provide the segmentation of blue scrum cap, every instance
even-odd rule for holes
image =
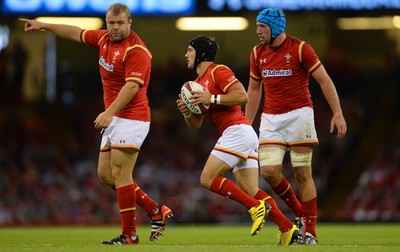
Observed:
[[[286,25],[286,19],[284,14],[282,10],[274,8],[268,8],[263,10],[259,13],[259,14],[256,19],[256,22],[260,22],[266,24],[270,27],[271,31],[271,43],[277,36],[285,31]]]

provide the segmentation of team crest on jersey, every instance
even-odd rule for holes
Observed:
[[[209,80],[206,80],[204,84],[207,89],[208,89]]]
[[[290,60],[292,56],[288,53],[285,55],[286,63],[286,65],[290,65]]]
[[[113,53],[115,54],[114,55],[112,61],[115,62],[117,57],[121,54],[119,53],[121,52],[117,51]]]

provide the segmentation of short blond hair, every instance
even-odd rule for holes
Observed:
[[[108,7],[106,14],[110,12],[114,15],[118,15],[122,12],[126,12],[125,13],[129,21],[131,18],[131,12],[128,6],[124,4],[120,3],[115,3]]]

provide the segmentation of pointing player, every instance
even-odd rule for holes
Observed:
[[[317,216],[317,191],[313,180],[311,167],[313,146],[318,144],[314,122],[313,105],[308,87],[310,74],[318,82],[333,114],[330,126],[331,133],[337,128],[337,139],[345,136],[347,128],[336,89],[331,79],[310,44],[285,33],[286,21],[283,11],[275,8],[268,8],[261,11],[256,19],[257,33],[261,43],[254,47],[250,56],[250,77],[248,89],[249,102],[246,106],[245,113],[253,123],[261,99],[262,87],[264,91],[264,102],[260,125],[259,136],[260,147],[259,152],[259,159],[262,177],[268,182],[276,193],[290,208],[296,217],[296,223],[305,224],[304,244],[317,244],[316,224]],[[284,154],[289,151],[293,168],[299,187],[299,201],[291,186],[282,174],[282,165]]]
[[[223,196],[234,200],[247,208],[253,220],[253,225],[249,234],[254,235],[264,226],[264,218],[269,215],[272,220],[278,225],[281,233],[280,240],[280,245],[288,245],[301,241],[302,238],[297,227],[286,218],[279,209],[273,199],[266,193],[258,188],[258,138],[247,117],[242,114],[241,105],[249,101],[247,95],[242,84],[227,66],[213,63],[218,46],[214,39],[206,36],[199,36],[189,41],[186,56],[188,68],[195,70],[198,76],[194,81],[201,84],[206,90],[205,92],[195,91],[191,99],[193,105],[203,104],[210,105],[208,112],[211,121],[217,128],[220,136],[209,157],[201,174],[200,182],[203,187]],[[185,121],[190,128],[199,128],[203,121],[204,115],[193,114],[182,101],[180,94],[177,103],[177,107],[184,116]],[[239,187],[233,181],[222,177],[223,173],[232,170]]]
[[[37,31],[42,29],[53,33],[58,36],[76,41],[98,49],[100,73],[103,84],[105,111],[99,114],[94,122],[94,127],[104,131],[101,142],[98,166],[98,174],[102,182],[115,190],[117,195],[122,225],[122,233],[115,238],[101,243],[111,245],[116,244],[123,245],[140,243],[136,231],[136,204],[142,207],[151,219],[152,226],[150,240],[158,239],[172,213],[170,209],[164,205],[158,205],[140,189],[133,179],[132,175],[139,151],[148,133],[150,125],[150,110],[148,105],[147,90],[149,83],[151,67],[151,59],[152,55],[138,35],[131,28],[132,21],[130,9],[126,5],[117,3],[110,6],[106,12],[106,18],[107,30],[83,30],[74,26],[44,23],[26,19],[19,19],[25,23],[25,31]]]

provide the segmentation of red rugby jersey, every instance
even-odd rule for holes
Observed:
[[[231,69],[224,65],[215,64],[211,64],[203,75],[197,77],[195,81],[199,83],[205,87],[209,89],[210,93],[215,95],[227,93],[230,87],[238,81],[235,75]],[[244,124],[250,125],[249,119],[245,117],[240,105],[234,106],[227,106],[215,104],[211,104],[208,113],[210,117],[211,122],[216,125],[220,136],[226,128],[233,125]]]
[[[107,30],[84,30],[81,34],[81,40],[83,44],[99,49],[99,65],[103,88],[103,97],[106,110],[116,98],[119,92],[126,82],[134,82],[140,85],[139,90],[129,103],[115,115],[122,118],[144,121],[150,121],[151,117],[148,102],[147,91],[150,78],[152,53],[147,48],[144,43],[135,32],[131,31],[127,38],[122,41],[117,43],[110,40]]]
[[[270,114],[281,114],[303,107],[314,107],[309,90],[309,78],[311,73],[318,68],[321,64],[319,59],[311,45],[302,41],[295,37],[287,35],[283,43],[278,47],[273,47],[264,44],[260,44],[254,47],[250,56],[250,74],[251,78],[262,81],[264,90],[264,101],[263,112]]]

